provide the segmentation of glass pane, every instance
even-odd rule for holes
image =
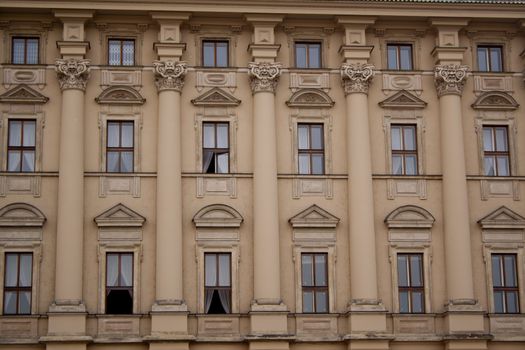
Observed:
[[[119,172],[119,152],[107,152],[107,172]]]
[[[326,265],[326,255],[322,254],[315,256],[315,285],[318,286],[327,286]]]
[[[516,272],[516,263],[515,256],[513,255],[505,255],[504,257],[505,285],[507,287],[517,287]]]
[[[228,124],[218,124],[217,127],[217,148],[227,148],[229,147],[228,136]]]
[[[417,175],[417,157],[414,155],[406,155],[405,158],[405,166],[406,168],[405,175]]]
[[[21,254],[20,257],[20,265],[19,286],[22,287],[31,287],[32,285],[32,255],[30,254]]]
[[[502,48],[491,48],[490,51],[490,57],[491,69],[489,69],[493,72],[501,72],[502,70],[501,49]]]
[[[120,287],[121,286],[129,287],[133,286],[133,255],[131,254],[122,254],[120,255],[121,261]]]
[[[485,156],[484,159],[484,163],[485,175],[488,176],[495,176],[495,158],[490,156]]]
[[[303,291],[303,312],[306,313],[310,313],[314,312],[314,303],[313,292],[309,291]]]
[[[479,71],[488,71],[487,53],[487,49],[485,48],[479,48],[477,49],[478,57],[478,67]]]
[[[324,173],[323,169],[324,165],[324,156],[321,154],[313,154],[312,157],[312,172],[310,173],[319,175]]]
[[[107,138],[108,138],[107,142],[107,146],[110,147],[118,147],[120,146],[119,133],[119,123],[116,123],[108,122],[107,129]]]
[[[203,126],[203,147],[206,148],[215,148],[215,125],[210,123],[205,123]]]
[[[299,154],[299,174],[310,174],[310,158],[309,154]]]
[[[322,136],[323,131],[323,127],[319,125],[314,125],[312,126],[311,127],[311,149],[323,149],[323,134]]]
[[[18,299],[19,304],[19,308],[18,313],[21,314],[30,314],[31,296],[31,292],[27,291],[25,291],[19,293],[19,301]]]
[[[108,47],[108,61],[109,65],[120,65],[121,63],[121,55],[120,57],[121,51],[120,53],[121,48],[121,44],[120,40],[109,40]]]
[[[33,39],[27,39],[27,59],[26,64],[38,64],[38,52],[39,46],[38,48],[39,39],[35,38],[31,38]]]
[[[121,152],[120,155],[121,156],[120,163],[120,172],[133,172],[133,152]]]
[[[517,292],[511,291],[507,292],[506,292],[507,312],[510,313],[518,313],[519,311],[518,295]]]
[[[391,129],[391,142],[392,150],[402,150],[401,132],[401,128],[396,126],[392,126]]]
[[[299,68],[307,68],[306,53],[306,46],[303,44],[296,44],[295,48],[296,60],[296,67]]]
[[[395,70],[400,69],[398,68],[397,55],[397,47],[392,45],[387,47],[387,55],[388,69]]]
[[[500,256],[498,255],[492,255],[492,274],[493,286],[497,287],[502,286],[501,266],[500,265]]]
[[[229,155],[226,151],[225,153],[218,153],[216,156],[217,165],[216,169],[216,173],[228,173],[229,169],[228,170],[229,160]]]
[[[231,280],[230,275],[230,270],[231,266],[230,261],[230,255],[228,254],[220,254],[219,257],[219,286],[229,286],[231,285],[230,280]]]
[[[4,313],[7,314],[15,314],[17,313],[16,294],[15,292],[10,292],[6,291],[4,295]]]
[[[399,307],[400,313],[408,313],[409,311],[409,299],[408,292],[404,291],[400,291],[399,294]]]
[[[12,63],[15,64],[24,64],[25,62],[25,40],[22,38],[13,38],[12,45],[12,49],[13,53],[12,58],[13,58]]]
[[[418,287],[423,286],[423,282],[421,277],[422,273],[422,260],[420,255],[412,255],[410,259],[410,278],[411,286],[414,287]]]
[[[403,70],[411,70],[412,68],[412,55],[411,51],[412,47],[410,46],[401,46],[400,49],[400,69]]]
[[[403,173],[402,157],[400,156],[394,155],[396,156],[392,156],[392,173],[395,175],[402,175]]]
[[[125,40],[127,41],[123,41],[122,56],[123,57],[122,62],[123,65],[130,66],[134,65],[134,41],[132,40]]]
[[[309,68],[321,68],[320,55],[320,45],[318,44],[310,44],[309,47]]]
[[[216,286],[217,284],[217,279],[216,272],[217,274],[216,256],[215,254],[205,254],[205,286]]]
[[[503,313],[504,311],[504,293],[500,291],[495,291],[494,294],[494,305],[495,313]]]
[[[497,159],[498,176],[508,176],[510,175],[509,166],[509,160],[507,156],[498,156]]]
[[[5,286],[8,287],[16,287],[17,285],[18,263],[18,254],[8,254],[6,255],[5,278]]]
[[[17,121],[11,120],[13,121],[9,121],[9,146],[21,146],[22,128],[22,123],[21,121]]]
[[[415,128],[413,127],[405,127],[404,130],[404,149],[407,150],[416,150],[416,143]]]
[[[34,170],[34,151],[23,151],[22,164],[22,171],[25,172],[33,172]]]
[[[214,43],[212,42],[203,42],[203,66],[208,67],[214,67],[215,65],[214,58],[215,54],[215,50]]]
[[[24,128],[23,135],[23,146],[27,146],[30,147],[35,146],[35,122],[33,121],[25,121],[23,124],[23,130]]]
[[[302,286],[313,286],[313,262],[312,255],[309,255],[303,254],[301,260],[302,258]]]
[[[228,44],[224,42],[219,42],[217,43],[216,44],[217,56],[216,58],[217,62],[216,66],[219,67],[227,67],[228,65]]]
[[[412,293],[412,304],[411,304],[413,313],[422,313],[424,312],[423,293],[419,291],[415,291],[413,292]]]
[[[21,167],[21,157],[20,159],[21,152],[19,151],[9,151],[8,154],[8,171],[13,172],[20,171]]]
[[[496,147],[496,151],[506,151],[508,150],[507,143],[507,129],[505,128],[497,128],[495,129]]]
[[[316,312],[321,313],[327,313],[328,311],[328,296],[326,291],[320,291],[316,292]]]
[[[121,131],[122,133],[121,138],[122,136],[121,144],[122,142],[121,147],[133,147],[134,145],[134,127],[133,123],[121,123],[122,127]]]
[[[308,134],[309,130],[308,126],[304,125],[299,125],[298,128],[298,148],[301,149],[309,149],[309,136]]]
[[[398,286],[409,286],[408,280],[407,261],[407,256],[405,255],[398,255],[397,257],[398,271]]]
[[[492,136],[492,128],[483,128],[483,139],[484,151],[494,151],[494,148]]]
[[[118,284],[118,268],[119,270],[118,261],[118,254],[107,254],[106,269],[106,286],[110,287],[119,285]]]

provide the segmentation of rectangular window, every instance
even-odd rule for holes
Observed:
[[[115,172],[126,173],[133,172],[134,146],[134,122],[130,121],[107,121],[107,136],[106,159],[106,172]]]
[[[133,253],[106,253],[106,314],[133,314]]]
[[[8,142],[7,171],[12,172],[34,172],[35,168],[35,154],[36,144],[35,140],[36,136],[36,120],[14,119],[8,121]]]
[[[387,44],[387,66],[389,70],[413,70],[412,53],[412,44]]]
[[[229,173],[229,122],[203,122],[203,173]]]
[[[395,124],[391,126],[391,139],[392,161],[392,174],[397,175],[418,175],[418,168],[416,131],[417,125],[407,125]]]
[[[315,175],[324,174],[324,129],[323,124],[298,124],[297,128],[298,138],[298,163],[299,174],[310,174]]]
[[[477,46],[478,67],[479,71],[488,72],[503,72],[502,50],[502,46]]]
[[[483,156],[485,175],[488,176],[510,176],[510,157],[508,139],[508,130],[506,126],[483,126],[483,146],[484,156]]]
[[[295,50],[295,64],[296,68],[306,68],[310,69],[321,68],[321,43],[317,42],[297,42],[294,44]]]
[[[108,64],[112,66],[131,66],[135,65],[135,40],[131,39],[108,39]]]
[[[491,254],[492,266],[492,277],[494,300],[494,307],[495,313],[519,313],[519,292],[517,274],[517,269],[516,254]]]
[[[205,263],[205,313],[210,314],[227,314],[231,313],[231,302],[232,298],[231,293],[231,253],[204,253]]]
[[[39,38],[31,37],[12,37],[12,57],[11,64],[39,64]]]
[[[32,261],[33,257],[32,253],[5,253],[5,260],[4,292],[3,307],[3,314],[31,314],[32,287]]]
[[[202,43],[202,61],[204,67],[229,67],[229,62],[228,58],[229,54],[229,41],[211,40],[204,40]]]
[[[399,303],[399,313],[425,313],[424,288],[423,265],[423,254],[397,254],[398,281]]]
[[[328,266],[327,261],[328,257],[326,253],[301,253],[302,295],[303,313],[329,313],[328,294]]]

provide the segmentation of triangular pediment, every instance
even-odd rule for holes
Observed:
[[[198,211],[193,218],[193,221],[196,227],[240,227],[243,220],[243,218],[238,211],[231,207],[223,204],[213,204],[205,207]]]
[[[191,100],[192,104],[199,106],[237,106],[242,102],[229,93],[219,88],[212,88],[198,97]]]
[[[107,210],[95,218],[94,220],[99,227],[142,227],[146,219],[142,216],[131,209],[120,203]]]
[[[13,203],[8,205],[7,205],[0,209],[0,227],[42,227],[46,219],[44,215],[40,210],[33,206],[29,204],[23,203]]]
[[[328,94],[321,90],[315,89],[301,89],[293,94],[290,98],[286,103],[287,106],[292,107],[308,107],[327,108],[331,108],[335,103],[329,96]]]
[[[428,229],[432,227],[435,219],[430,212],[423,208],[417,206],[411,205],[406,205],[398,208],[393,211],[385,217],[385,222],[389,228],[424,228]]]
[[[504,206],[501,207],[492,212],[478,221],[483,229],[525,229],[525,218],[519,214]]]
[[[384,100],[379,102],[379,106],[385,108],[391,108],[414,109],[421,109],[426,107],[427,103],[418,97],[409,92],[405,90],[401,90]]]
[[[491,91],[492,92],[487,92],[479,96],[476,100],[471,106],[473,109],[484,110],[513,110],[518,109],[519,105],[515,99],[511,96],[505,92]]]
[[[28,86],[23,84],[15,87],[5,92],[4,94],[0,95],[0,102],[5,103],[15,103],[38,104],[43,104],[47,102],[49,98]]]
[[[297,214],[288,220],[294,228],[305,227],[316,227],[335,228],[339,222],[341,220],[325,210],[314,204],[306,209]]]
[[[100,104],[136,104],[140,105],[144,104],[146,100],[142,97],[140,93],[134,89],[128,86],[111,86],[103,91],[99,96],[95,98],[95,101]]]

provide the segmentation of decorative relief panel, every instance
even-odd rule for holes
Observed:
[[[142,86],[142,71],[135,69],[132,70],[128,69],[102,69],[100,75],[101,73],[101,79],[100,86],[104,89],[110,86],[117,85],[131,86],[136,89],[140,89]]]
[[[212,195],[221,196],[228,196],[231,198],[237,198],[237,182],[235,177],[227,177],[198,177],[196,180],[196,194],[198,198],[202,198],[206,196]]]
[[[327,178],[302,178],[298,177],[293,179],[292,186],[292,199],[299,199],[306,196],[317,196],[324,197],[328,199],[333,199],[333,179]]]
[[[14,195],[29,194],[35,197],[40,197],[41,191],[41,176],[14,175],[5,175],[0,177],[0,197],[4,197],[8,195]]]
[[[99,197],[103,198],[109,195],[130,195],[135,198],[140,198],[141,194],[141,178],[138,176],[99,176]]]
[[[95,342],[105,339],[111,339],[111,341],[121,338],[125,338],[127,342],[131,341],[134,337],[137,341],[141,341],[140,336],[140,315],[127,315],[123,316],[119,315],[97,315],[98,327],[98,333]]]
[[[512,93],[513,92],[512,81],[512,75],[493,75],[473,74],[474,82],[474,92],[477,96],[485,92],[494,91],[500,91]]]
[[[491,334],[495,336],[493,340],[498,341],[525,341],[525,335],[523,331],[525,328],[525,315],[521,314],[510,315],[506,315],[490,314],[489,317],[490,322],[489,325]]]
[[[416,95],[420,96],[423,90],[422,85],[422,74],[415,74],[384,72],[382,75],[383,86],[382,89],[386,96],[393,91],[398,91],[405,90],[414,92]]]
[[[318,73],[296,72],[289,72],[290,88],[294,93],[300,89],[309,89],[307,88],[321,89],[326,92],[330,89],[330,75],[328,72],[324,73]]]
[[[338,316],[334,315],[296,314],[295,318],[296,322],[296,337],[301,341],[316,341],[339,340],[337,322]]]
[[[229,340],[236,340],[240,339],[240,317],[237,315],[197,315],[198,323],[198,327],[197,331],[199,339],[208,337],[216,339],[219,338],[225,338]]]
[[[420,315],[407,315],[397,314],[393,315],[394,327],[394,332],[397,336],[398,334],[405,335],[434,335],[436,326],[434,316]]]
[[[237,87],[237,73],[234,71],[220,71],[196,70],[196,87],[197,91],[201,92],[205,88],[209,87],[213,88],[214,87],[225,88],[233,93]]]
[[[515,180],[506,180],[496,179],[492,180],[487,179],[483,180],[480,180],[480,187],[481,199],[485,201],[491,198],[513,198],[513,200],[518,201],[520,200],[520,190],[519,181]]]
[[[392,178],[387,180],[387,199],[392,200],[398,197],[418,197],[423,200],[427,199],[427,181],[424,179],[394,179]]]
[[[14,85],[22,84],[29,85],[36,85],[39,89],[43,89],[46,84],[45,72],[45,68],[20,68],[4,67],[3,84],[6,89],[10,88]]]
[[[0,317],[0,342],[19,343],[38,343],[38,318],[25,315],[23,316],[16,316]]]

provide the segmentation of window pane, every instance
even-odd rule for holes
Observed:
[[[490,60],[491,66],[490,70],[494,72],[501,72],[502,70],[501,50],[502,49],[497,47],[495,48],[491,48],[490,51]]]
[[[387,55],[388,69],[395,70],[399,69],[398,68],[397,57],[397,47],[392,45],[391,47],[390,44],[387,48]]]
[[[416,313],[422,313],[424,312],[423,293],[419,291],[415,291],[413,292],[412,293],[412,305],[411,303],[412,308],[411,312]]]
[[[122,128],[121,130],[122,134],[121,137],[122,135],[121,147],[133,147],[134,143],[134,134],[133,136],[134,131],[134,127],[133,123],[123,123],[121,124]]]
[[[515,256],[513,255],[505,255],[504,257],[505,285],[507,287],[517,287],[516,272],[516,263]]]
[[[303,254],[302,257],[302,286],[313,286],[313,266],[312,255]]]
[[[35,145],[35,122],[33,121],[25,121],[23,124],[23,146],[32,147],[36,146]]]
[[[13,58],[12,63],[15,64],[24,64],[25,62],[25,39],[21,38],[13,38],[12,43],[12,49],[13,53],[12,58]]]
[[[216,58],[217,62],[216,66],[219,67],[227,67],[228,65],[228,44],[225,42],[219,42],[217,43],[216,44],[217,56]]]
[[[321,154],[313,154],[312,157],[312,169],[311,173],[314,174],[319,175],[324,173],[323,169],[324,167],[324,156]]]
[[[323,131],[323,127],[318,125],[314,125],[312,126],[311,127],[311,149],[323,149],[323,141],[322,143],[323,137],[322,133]]]
[[[107,254],[106,269],[106,286],[110,287],[119,285],[118,284],[118,272],[119,268],[118,261],[118,254]]]
[[[130,66],[134,65],[134,41],[132,40],[125,40],[127,41],[123,41],[122,48],[122,58],[123,56],[122,63],[124,65]]]
[[[401,313],[408,313],[409,311],[409,299],[408,292],[404,291],[400,291],[399,294],[399,309]]]
[[[392,149],[393,150],[402,150],[401,132],[401,128],[397,126],[392,126],[391,129],[391,139],[392,145],[391,143]]]
[[[506,292],[507,312],[510,313],[518,313],[519,311],[518,295],[517,292],[511,291],[507,292]]]
[[[405,166],[406,168],[405,175],[417,175],[417,157],[414,155],[407,155],[405,158]]]
[[[31,292],[25,291],[19,293],[19,301],[18,299],[19,304],[19,308],[18,313],[21,314],[30,314],[31,296]]]
[[[29,38],[31,39],[27,39],[27,59],[26,64],[38,64],[38,51],[39,47],[38,46],[39,40],[35,38]]]
[[[107,172],[119,172],[119,152],[107,152]]]
[[[302,44],[296,44],[295,48],[296,60],[296,67],[299,68],[307,68],[307,64],[306,55],[307,57],[306,50],[306,45]]]
[[[412,255],[410,258],[410,278],[411,286],[414,287],[418,287],[423,286],[423,282],[421,277],[422,273],[422,260],[420,255]]]
[[[215,66],[214,58],[215,56],[215,50],[214,43],[212,42],[203,42],[203,66],[207,67],[211,67]]]
[[[228,136],[228,124],[217,124],[217,148],[227,148],[229,147]]]
[[[320,56],[320,45],[318,44],[310,44],[309,47],[309,68],[319,68],[321,67]]]
[[[16,287],[17,285],[18,263],[18,254],[6,254],[5,280],[5,286],[8,287]]]
[[[303,312],[306,313],[310,313],[314,312],[314,303],[313,292],[311,291],[303,291]]]
[[[120,172],[133,172],[133,152],[121,152],[120,155]]]
[[[119,133],[119,123],[109,122],[108,123],[107,128],[108,128],[107,132],[107,136],[108,140],[107,141],[107,146],[110,147],[118,147],[120,146]]]
[[[507,156],[498,156],[497,159],[498,175],[501,176],[508,176],[510,175],[509,166],[509,160]]]
[[[316,312],[321,313],[327,313],[328,311],[328,296],[326,291],[320,291],[316,292]]]
[[[309,149],[309,133],[308,135],[309,130],[308,126],[304,125],[299,125],[298,128],[298,148],[301,149]]]
[[[409,286],[408,281],[407,260],[407,256],[405,255],[398,255],[397,257],[398,271],[398,286]]]
[[[327,286],[326,265],[326,255],[322,254],[317,254],[319,255],[315,255],[315,285],[318,286]]]
[[[484,151],[494,151],[494,148],[492,136],[492,128],[483,128],[483,139]]]
[[[19,286],[22,287],[31,287],[32,283],[32,255],[30,254],[21,254],[20,257],[20,265]]]
[[[208,286],[216,286],[217,284],[217,278],[216,274],[217,270],[216,259],[216,255],[214,254],[205,254],[205,285]]]
[[[15,314],[17,313],[16,294],[15,292],[10,292],[6,291],[4,294],[4,313],[7,314]]]
[[[216,157],[217,164],[216,173],[228,173],[229,169],[228,170],[229,162],[229,155],[226,151],[225,153],[221,153],[217,154],[217,159]]]
[[[20,159],[21,152],[19,151],[9,151],[8,154],[8,171],[13,172],[20,171],[21,167],[21,157]]]
[[[9,120],[9,146],[21,146],[22,130],[22,122],[20,121],[11,120],[10,122]]]
[[[402,175],[403,173],[402,157],[400,156],[394,155],[396,156],[392,156],[392,173],[395,175]]]
[[[497,128],[495,129],[496,147],[496,151],[506,151],[508,150],[507,143],[507,129],[505,128]]]
[[[230,286],[230,266],[231,268],[230,259],[230,255],[228,254],[220,254],[219,257],[219,286]]]
[[[415,128],[410,126],[411,127],[404,127],[404,149],[407,150],[416,150],[416,143]]]
[[[22,164],[22,171],[25,172],[33,172],[34,170],[34,151],[23,151]]]
[[[500,291],[495,291],[494,294],[494,308],[496,313],[503,313],[504,311],[504,293]]]
[[[495,174],[495,159],[494,157],[486,156],[484,158],[484,163],[485,175],[488,176],[494,176]]]
[[[487,53],[487,49],[478,47],[477,51],[478,55],[478,67],[479,71],[488,71]]]
[[[120,255],[121,263],[120,286],[130,287],[133,286],[133,255],[131,254],[122,254]]]
[[[121,44],[120,40],[109,40],[108,49],[108,61],[109,65],[120,65],[121,63],[121,55],[120,57],[121,51],[120,53],[121,48]]]
[[[410,46],[401,46],[400,49],[400,69],[403,70],[411,70],[412,68],[412,55],[411,51],[412,47]]]
[[[204,148],[215,148],[215,125],[210,123],[205,123],[203,126],[203,131],[204,133],[203,138],[203,142]]]
[[[310,174],[310,158],[309,154],[299,154],[299,174]]]
[[[500,256],[498,255],[492,255],[492,274],[493,286],[497,287],[502,286],[501,269],[500,260]]]

